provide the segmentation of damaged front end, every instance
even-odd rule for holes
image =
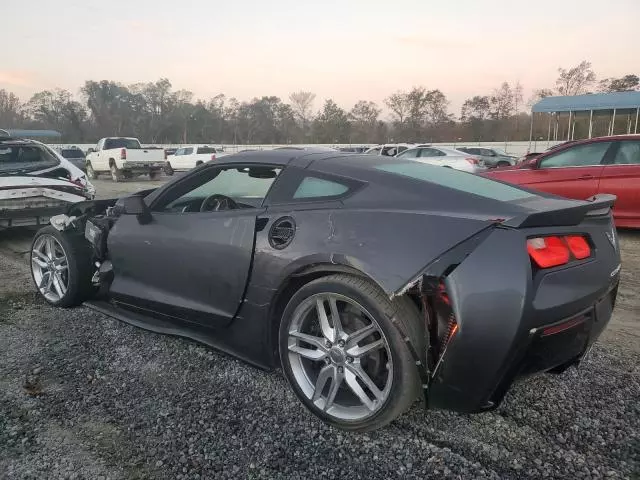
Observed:
[[[98,296],[102,296],[106,294],[113,277],[111,262],[108,257],[107,240],[109,232],[120,215],[121,210],[116,199],[96,200],[81,202],[69,207],[66,213],[54,216],[50,220],[51,225],[59,231],[83,235],[84,239],[91,244],[93,257],[92,262],[95,268],[92,278],[92,284],[99,289]]]

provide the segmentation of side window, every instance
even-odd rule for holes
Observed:
[[[180,148],[175,151],[174,156],[178,156],[183,155],[184,149]]]
[[[436,149],[432,148],[422,148],[420,153],[420,157],[434,157],[443,156],[444,154],[440,151]]]
[[[311,177],[305,177],[302,181],[293,195],[293,199],[302,199],[326,197],[333,197],[341,195],[345,193],[349,190],[348,186],[341,183],[323,179]]]
[[[624,141],[621,142],[618,150],[613,160],[613,164],[625,165],[629,165],[631,164],[636,165],[640,164],[640,142],[636,141]]]
[[[590,144],[576,146],[542,159],[539,168],[569,167],[574,166],[591,166],[600,164],[606,152],[611,144],[610,142],[599,142]]]
[[[193,153],[193,148],[191,147],[189,148],[185,148],[183,151],[183,155],[189,155]]]
[[[280,168],[260,165],[256,166],[213,168],[204,171],[196,177],[182,184],[178,183],[175,189],[169,190],[153,207],[153,211],[169,213],[188,213],[253,208],[257,208],[261,205],[271,186],[280,172]]]
[[[380,146],[369,151],[368,154],[377,155],[379,155],[381,150]]]
[[[402,153],[398,155],[398,158],[417,158],[419,153],[419,149],[409,149],[402,152]]]

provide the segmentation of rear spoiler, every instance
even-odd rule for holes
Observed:
[[[514,228],[523,228],[553,226],[570,226],[580,224],[587,216],[600,216],[609,214],[617,199],[616,195],[606,194],[598,194],[584,201],[539,197],[523,205],[533,211],[516,216],[502,222],[503,225]]]

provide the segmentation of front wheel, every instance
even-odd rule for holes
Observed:
[[[402,330],[416,345],[420,344],[420,315],[415,305],[407,298],[399,298],[392,301],[375,285],[363,278],[340,274],[320,278],[305,285],[292,297],[284,311],[279,334],[280,355],[284,373],[295,393],[307,408],[325,422],[342,429],[353,431],[367,431],[382,427],[402,414],[416,399],[419,388],[417,369],[398,326],[393,323],[398,321]]]
[[[91,278],[92,262],[92,249],[82,235],[63,233],[51,226],[46,226],[37,232],[32,243],[30,257],[32,278],[37,289],[47,302],[55,306],[67,307],[77,305],[87,299],[92,290]]]
[[[164,168],[164,173],[168,176],[172,176],[175,172],[170,163],[168,161]]]

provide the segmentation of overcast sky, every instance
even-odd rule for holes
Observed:
[[[61,87],[77,94],[85,79],[119,81],[126,84],[168,78],[176,89],[183,88],[193,91],[196,98],[208,98],[221,92],[244,101],[255,96],[276,95],[286,99],[290,91],[309,90],[317,94],[316,108],[322,99],[331,97],[347,109],[361,98],[381,103],[390,93],[417,85],[441,89],[452,102],[452,110],[457,112],[464,99],[475,94],[487,94],[504,80],[523,83],[526,97],[535,88],[554,86],[558,66],[570,67],[585,59],[591,61],[599,78],[640,72],[639,34],[640,0],[437,0],[315,0],[171,0],[5,0],[0,9],[0,87],[14,92],[25,100],[37,90]]]

